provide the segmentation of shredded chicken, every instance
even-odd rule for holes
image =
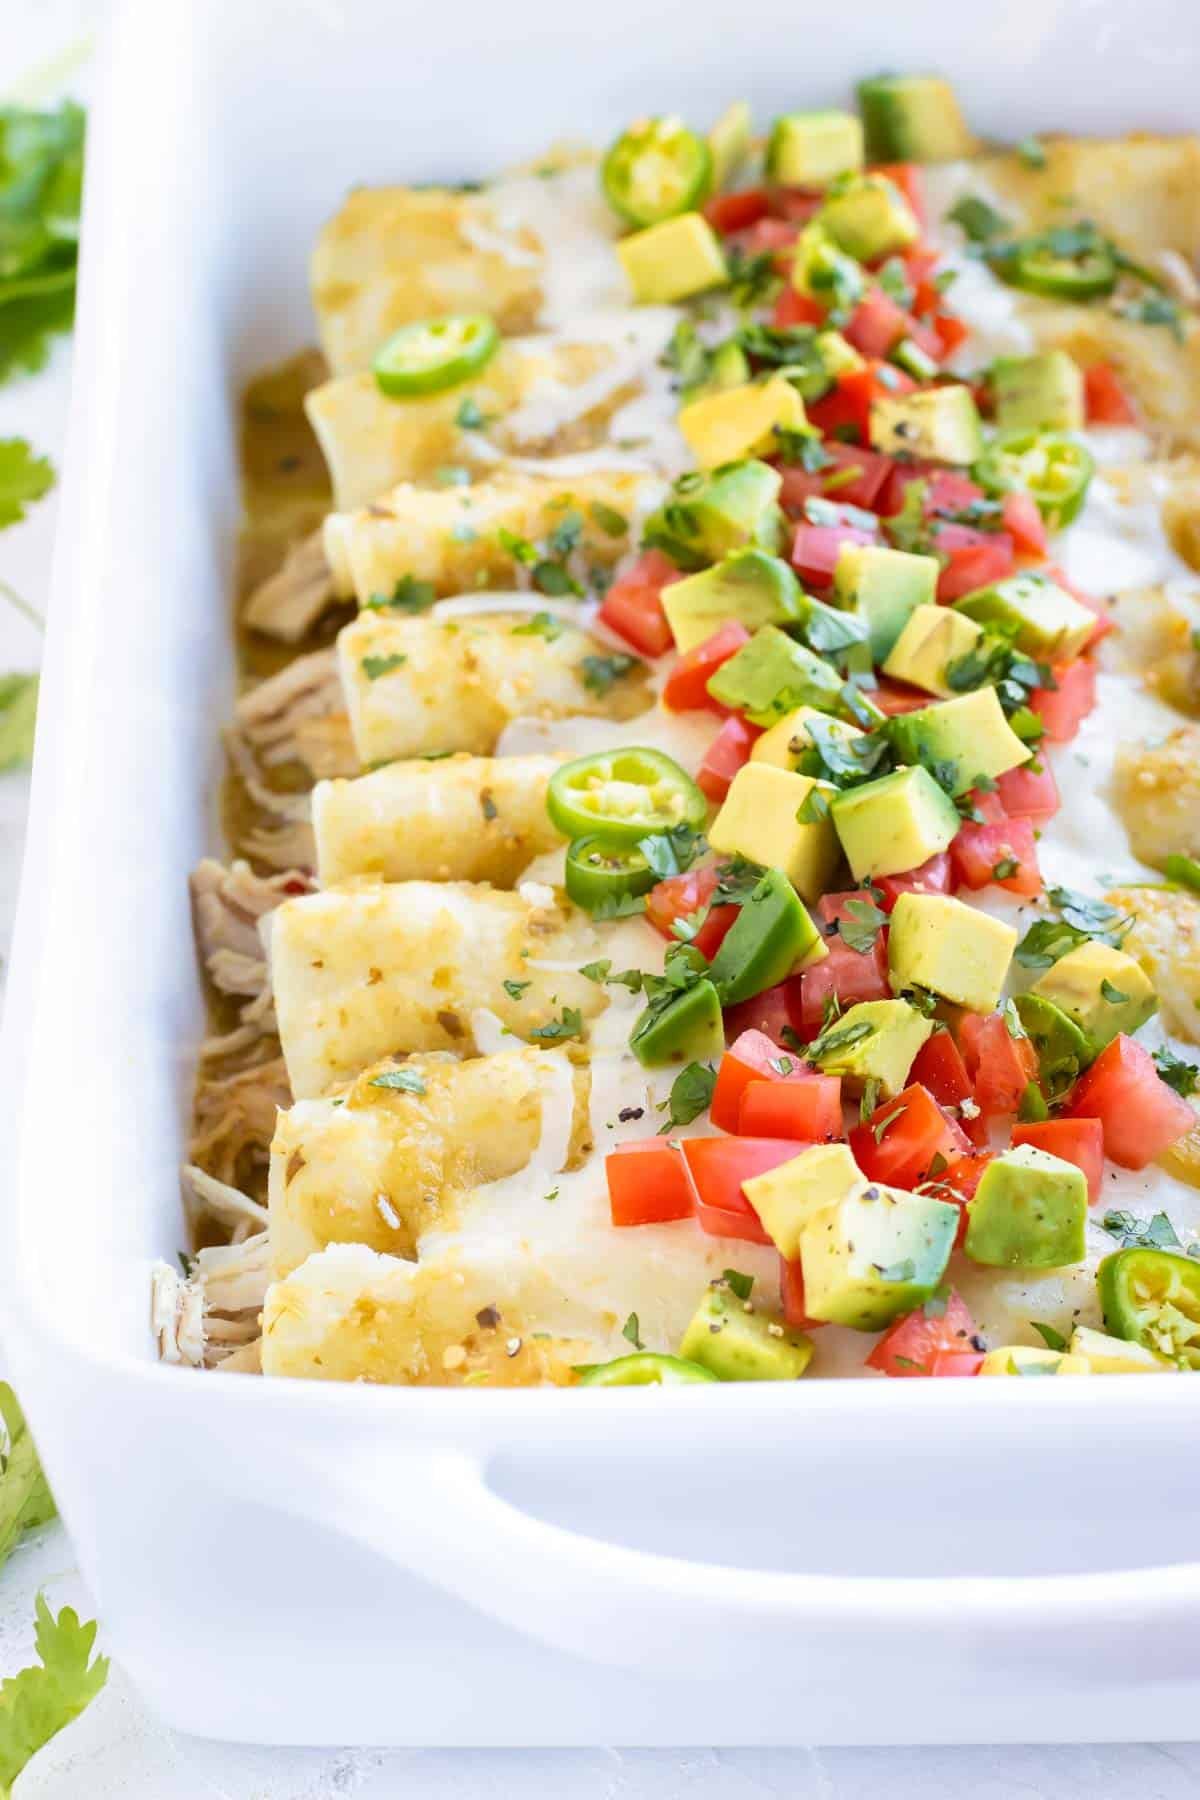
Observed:
[[[244,623],[251,628],[287,643],[296,643],[310,631],[335,598],[330,571],[324,554],[322,530],[318,530],[290,547],[280,569],[255,589],[248,597],[243,612]]]
[[[228,866],[207,857],[193,870],[190,880],[196,936],[202,958],[215,984],[223,992],[257,997],[262,991],[267,977],[265,954],[259,927],[260,920],[288,897],[311,892],[314,884],[307,871],[293,868],[269,877],[256,876],[247,862],[237,861]]]
[[[256,1346],[260,1334],[259,1317],[270,1276],[266,1208],[232,1186],[216,1180],[197,1167],[188,1164],[183,1171],[184,1200],[189,1219],[215,1221],[232,1232],[230,1243],[199,1250],[186,1278],[161,1261],[152,1270],[152,1322],[161,1361],[193,1367],[232,1367],[253,1371],[258,1367]]]
[[[265,1171],[277,1110],[291,1105],[292,1097],[283,1058],[276,1055],[230,1074],[200,1075],[195,1092],[189,1154],[193,1163],[225,1184],[254,1185]]]
[[[264,768],[298,759],[298,734],[309,721],[325,721],[342,710],[343,698],[334,649],[324,649],[296,658],[276,674],[252,688],[237,701],[236,727]]]

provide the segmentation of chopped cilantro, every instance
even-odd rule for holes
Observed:
[[[374,681],[404,665],[408,659],[406,654],[400,653],[381,655],[366,655],[361,660],[361,667],[368,680]]]
[[[722,1274],[722,1278],[736,1298],[743,1302],[749,1301],[755,1282],[755,1277],[727,1267]]]
[[[1048,1323],[1032,1320],[1030,1325],[1042,1338],[1047,1348],[1057,1352],[1066,1352],[1068,1348],[1067,1340],[1057,1329]]]
[[[417,1070],[406,1068],[399,1068],[386,1071],[372,1078],[368,1084],[373,1087],[404,1092],[416,1096],[424,1096],[427,1091],[426,1082]]]
[[[557,1042],[582,1036],[584,1028],[583,1018],[579,1009],[564,1006],[560,1019],[531,1030],[529,1034],[532,1039],[543,1042]]]
[[[606,696],[618,680],[640,666],[637,658],[622,652],[614,652],[606,655],[598,654],[585,655],[581,663],[583,686],[599,699]]]
[[[409,613],[418,613],[426,610],[432,606],[436,598],[434,583],[406,574],[398,578],[390,596],[371,595],[365,603],[368,609],[391,609]]]
[[[663,1132],[689,1123],[705,1111],[710,1104],[715,1083],[715,1071],[709,1066],[693,1061],[683,1068],[673,1082],[667,1104],[668,1120],[662,1128]]]

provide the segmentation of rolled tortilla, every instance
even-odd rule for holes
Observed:
[[[571,477],[508,471],[475,485],[429,489],[401,483],[358,511],[330,513],[324,528],[325,551],[336,593],[365,605],[391,596],[401,581],[429,582],[439,596],[516,585],[523,565],[514,548],[518,542],[535,547],[537,556],[555,556],[551,538],[569,523],[579,543],[568,560],[585,579],[590,566],[609,568],[635,543],[639,520],[666,492],[665,479],[652,472],[603,466]]]
[[[433,188],[384,187],[356,189],[320,233],[311,258],[310,281],[322,348],[335,375],[366,368],[384,340],[404,323],[454,312],[486,311],[506,335],[531,329],[541,308],[543,256],[538,236],[526,227],[503,223],[488,195]]]
[[[588,1069],[573,1067],[564,1053],[523,1048],[463,1061],[437,1054],[372,1065],[339,1097],[304,1100],[278,1115],[269,1178],[271,1269],[277,1280],[332,1242],[352,1242],[411,1259],[428,1230],[456,1228],[469,1190],[528,1169],[536,1155],[543,1192],[553,1186],[553,1177],[590,1148]],[[382,1084],[405,1079],[407,1090]]]
[[[609,649],[573,625],[547,631],[530,630],[530,613],[483,613],[446,620],[403,616],[367,609],[338,634],[338,663],[356,752],[363,766],[435,752],[464,751],[483,756],[493,751],[504,727],[520,716],[559,720],[578,714],[627,720],[647,710],[652,702],[645,666],[637,662],[609,683],[597,679],[587,658],[599,656],[604,673],[614,669]]]
[[[533,858],[561,842],[546,813],[546,789],[558,756],[534,755],[493,758],[456,755],[447,759],[396,761],[356,779],[318,782],[311,799],[320,883],[327,887],[355,876],[372,875],[392,882],[413,879],[484,881],[509,888]]]
[[[447,466],[463,466],[485,474],[498,453],[533,455],[592,448],[601,438],[604,423],[619,404],[635,395],[645,359],[612,335],[584,342],[540,337],[505,341],[477,380],[429,396],[400,399],[383,394],[369,369],[333,380],[311,391],[304,404],[328,465],[338,511],[360,507],[403,482],[429,483]],[[649,350],[662,349],[656,339]]]
[[[286,902],[271,915],[270,960],[279,1033],[294,1096],[300,1100],[324,1093],[385,1056],[439,1049],[471,1054],[498,1046],[488,1040],[504,1028],[520,1040],[562,1019],[566,1009],[577,1010],[584,1024],[605,1008],[604,991],[577,971],[596,953],[596,935],[583,917],[556,903],[551,889],[532,887],[514,895],[463,883],[361,881]]]

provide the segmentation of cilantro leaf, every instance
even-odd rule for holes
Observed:
[[[1183,1097],[1189,1097],[1200,1089],[1200,1068],[1177,1057],[1167,1045],[1153,1052],[1153,1058],[1159,1077]]]
[[[0,529],[19,522],[24,518],[26,506],[40,498],[54,485],[55,475],[50,461],[33,453],[27,441],[19,438],[0,439]]]
[[[393,609],[407,613],[418,613],[429,609],[437,598],[433,583],[419,579],[408,573],[398,578],[390,595],[371,595],[364,604],[367,608],[376,610]]]
[[[408,659],[405,653],[393,653],[382,655],[366,655],[361,660],[361,666],[366,677],[372,682],[404,665]]]
[[[74,1610],[66,1606],[55,1619],[40,1593],[36,1602],[36,1647],[39,1661],[0,1684],[0,1800],[8,1800],[14,1782],[36,1752],[84,1711],[104,1686],[108,1671],[108,1658],[91,1659],[96,1632],[95,1622],[81,1624]]]
[[[749,1301],[755,1282],[755,1277],[731,1268],[726,1268],[722,1274],[722,1278],[735,1296],[743,1302]]]
[[[1045,1322],[1033,1320],[1029,1324],[1042,1338],[1047,1348],[1057,1352],[1066,1352],[1068,1348],[1067,1339],[1053,1326]]]
[[[36,674],[19,673],[0,676],[0,772],[28,763],[32,759],[38,697],[39,679]]]
[[[608,655],[590,654],[583,657],[581,663],[583,686],[599,699],[605,697],[618,680],[640,667],[639,660],[635,657],[622,652],[614,652]]]
[[[69,329],[73,319],[84,140],[84,114],[78,106],[66,101],[54,112],[30,111],[14,107],[0,109],[0,382],[19,372],[34,372],[47,362],[51,334]]]
[[[1166,1213],[1159,1211],[1148,1220],[1140,1218],[1125,1209],[1107,1211],[1101,1222],[1103,1229],[1118,1242],[1121,1248],[1180,1249],[1181,1242],[1173,1225]]]
[[[709,1066],[693,1061],[683,1068],[672,1085],[668,1101],[668,1121],[661,1130],[665,1131],[690,1123],[709,1106],[716,1080],[715,1071]]]
[[[642,1351],[645,1347],[640,1335],[640,1325],[637,1313],[631,1312],[628,1316],[622,1328],[622,1335],[633,1347],[637,1351]]]
[[[542,1042],[557,1042],[582,1036],[584,1028],[582,1015],[580,1009],[563,1006],[560,1020],[550,1022],[529,1032],[531,1039]]]
[[[24,1531],[46,1523],[56,1515],[56,1508],[21,1409],[12,1388],[0,1381],[0,1417],[3,1421],[6,1443],[0,1462],[0,1566],[6,1560]]]
[[[405,1067],[386,1071],[372,1078],[369,1084],[373,1087],[404,1092],[416,1096],[423,1096],[427,1093],[426,1083],[418,1071]]]

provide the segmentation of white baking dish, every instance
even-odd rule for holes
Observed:
[[[532,0],[403,11],[387,1],[130,0],[121,10],[90,161],[73,433],[63,506],[29,847],[0,1088],[15,1121],[15,1178],[3,1210],[0,1270],[7,1349],[114,1651],[162,1715],[182,1728],[258,1741],[484,1744],[871,1742],[1195,1737],[1200,1586],[1190,1502],[1200,1464],[1200,1382],[868,1383],[580,1393],[368,1390],[187,1373],[155,1366],[147,1323],[148,1267],[182,1242],[176,1170],[201,1010],[187,919],[186,870],[212,839],[218,732],[232,692],[228,593],[237,504],[233,398],[247,371],[309,338],[304,259],[315,229],[356,179],[470,177],[571,130],[601,135],[642,108],[677,106],[702,119],[733,94],[752,96],[759,114],[842,92],[855,74],[884,65],[945,67],[982,129],[1194,127],[1198,40],[1193,0],[1004,0],[964,28],[951,0],[859,4],[843,38],[825,0],[766,0],[736,16],[706,0],[666,10],[615,0],[589,12]]]

